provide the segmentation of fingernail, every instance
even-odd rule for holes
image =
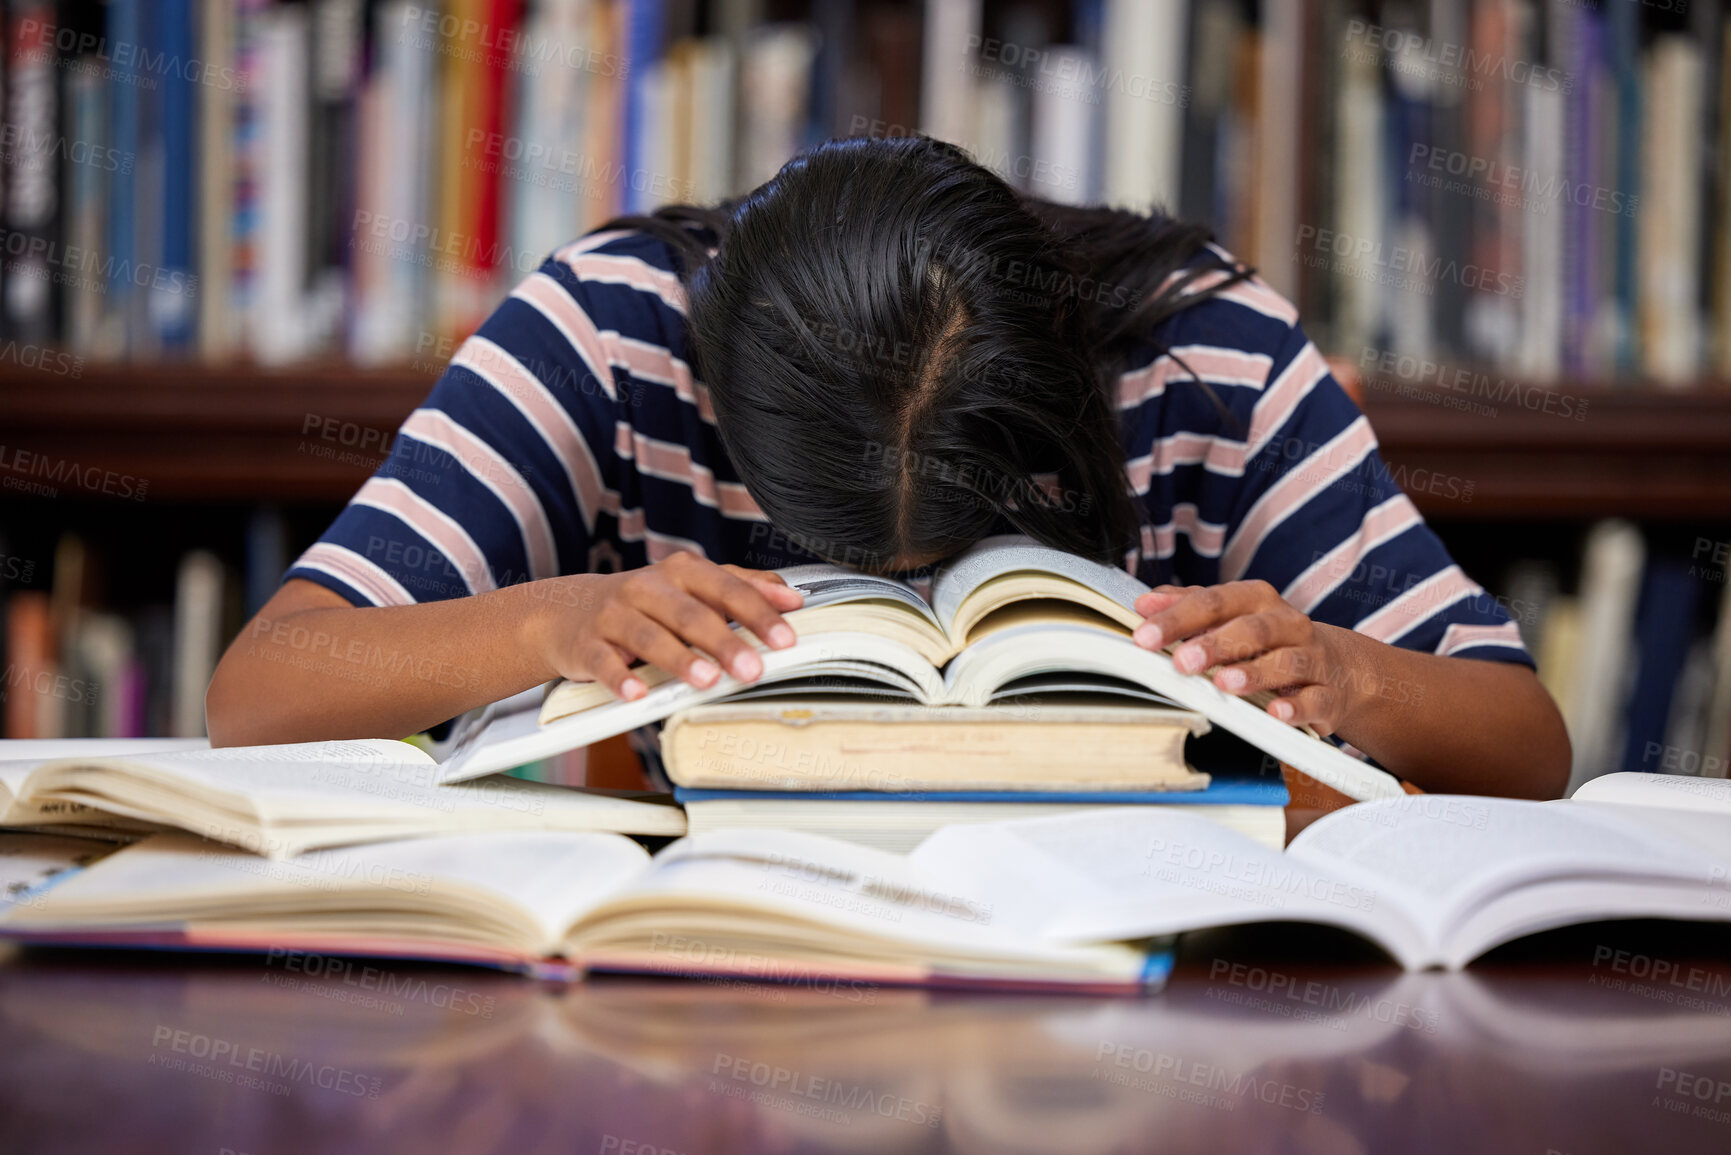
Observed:
[[[1272,704],[1273,712],[1278,719],[1284,722],[1290,722],[1294,714],[1294,707],[1287,701],[1278,701]]]
[[[1193,644],[1188,644],[1179,648],[1174,655],[1174,663],[1180,671],[1187,673],[1194,673],[1203,669],[1205,661],[1204,652],[1200,646]]]
[[[796,638],[793,630],[787,624],[777,624],[769,630],[768,641],[772,648],[783,649],[790,647],[795,644]]]
[[[732,664],[732,671],[735,677],[745,681],[753,680],[760,676],[763,670],[762,661],[754,651],[745,651],[736,656]]]
[[[1144,622],[1134,629],[1133,639],[1137,644],[1150,649],[1160,649],[1162,642],[1162,632],[1159,627],[1149,622]]]
[[[621,693],[623,698],[627,700],[635,700],[646,692],[645,684],[640,680],[634,677],[629,677],[621,684]]]
[[[1235,693],[1243,689],[1247,681],[1247,676],[1242,670],[1234,669],[1229,669],[1224,671],[1219,675],[1217,683],[1221,689]]]
[[[719,677],[720,671],[713,663],[703,659],[698,659],[689,667],[689,677],[696,684],[703,687],[710,685]]]

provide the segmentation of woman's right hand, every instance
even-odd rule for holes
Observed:
[[[647,693],[647,686],[629,667],[638,659],[660,667],[699,689],[715,684],[723,668],[743,682],[761,677],[764,663],[756,650],[729,627],[729,618],[741,624],[774,650],[795,645],[795,633],[780,614],[801,606],[804,597],[772,572],[720,565],[684,550],[649,566],[617,574],[568,575],[531,584],[546,587],[546,612],[533,616],[531,641],[552,671],[574,681],[599,681],[621,699],[633,700]]]

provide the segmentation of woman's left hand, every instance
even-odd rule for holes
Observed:
[[[1160,586],[1139,597],[1134,608],[1147,619],[1133,631],[1136,644],[1158,651],[1179,642],[1172,655],[1178,670],[1191,674],[1213,669],[1212,682],[1221,690],[1238,696],[1268,689],[1279,694],[1266,709],[1279,720],[1329,734],[1340,728],[1357,705],[1352,667],[1347,660],[1355,634],[1339,628],[1318,624],[1287,602],[1265,581],[1241,581],[1206,587]]]

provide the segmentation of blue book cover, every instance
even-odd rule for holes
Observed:
[[[160,89],[157,104],[162,161],[159,209],[161,221],[160,275],[150,281],[149,317],[155,337],[164,351],[183,350],[191,344],[195,317],[193,230],[196,218],[195,83],[201,63],[195,60],[192,0],[155,0],[152,37],[156,50],[150,58],[162,62],[155,80]]]
[[[1620,770],[1651,773],[1663,770],[1651,752],[1662,749],[1674,693],[1694,635],[1696,614],[1702,583],[1689,573],[1686,561],[1661,555],[1650,559],[1642,583],[1635,623],[1636,663],[1634,687],[1626,713],[1627,736]]]
[[[647,149],[649,125],[645,88],[650,76],[650,64],[660,60],[663,23],[663,0],[629,0],[626,33],[627,58],[631,64],[627,78],[624,116],[623,165],[625,186],[623,192],[625,210],[633,214],[650,211],[654,174],[640,174],[648,159]]]
[[[134,158],[135,164],[121,166],[110,174],[108,233],[107,300],[104,312],[127,319],[130,309],[135,242],[134,218],[139,131],[139,87],[145,80],[136,65],[140,32],[142,0],[109,0],[107,39],[112,44],[125,44],[133,50],[115,54],[107,64],[111,75],[110,144],[117,156]]]
[[[1284,782],[1278,779],[1217,779],[1208,789],[1200,791],[1095,791],[1079,792],[997,791],[939,791],[894,793],[863,791],[811,792],[675,788],[673,794],[680,804],[713,800],[774,799],[822,801],[972,803],[1020,803],[1106,805],[1185,804],[1199,805],[1218,804],[1284,806],[1290,801]]]

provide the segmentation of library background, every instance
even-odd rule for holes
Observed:
[[[1222,243],[1298,304],[1304,325],[1366,409],[1393,472],[1465,567],[1516,619],[1570,725],[1577,780],[1613,769],[1724,775],[1731,752],[1731,349],[1731,26],[1719,0],[1431,0],[1427,4],[1339,0],[391,0],[8,0],[5,13],[0,165],[0,593],[6,737],[200,735],[204,689],[222,648],[367,475],[462,339],[547,252],[618,213],[678,201],[707,203],[754,188],[801,148],[831,136],[926,133],[959,142],[1021,189],[1055,200],[1169,209],[1211,223]]]

